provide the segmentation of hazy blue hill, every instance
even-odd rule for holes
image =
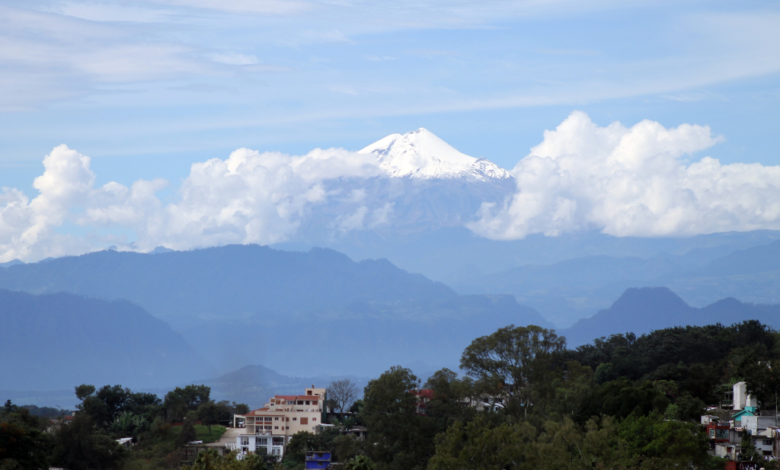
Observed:
[[[478,279],[481,275],[499,272],[526,265],[547,265],[575,258],[604,255],[617,258],[636,257],[646,259],[668,255],[679,256],[685,255],[689,267],[696,266],[739,249],[765,244],[780,239],[780,231],[760,230],[749,232],[727,232],[680,238],[666,238],[614,237],[593,231],[549,237],[541,234],[532,234],[522,240],[498,241],[480,237],[464,227],[421,228],[414,230],[409,226],[401,233],[393,227],[380,226],[371,230],[352,231],[313,239],[309,237],[277,245],[284,249],[307,249],[313,246],[325,246],[346,254],[355,259],[386,258],[402,269],[423,274],[430,278],[450,284]]]
[[[665,286],[677,293],[689,303],[701,307],[728,296],[756,303],[780,303],[780,241],[738,250],[733,243],[691,250],[682,255],[660,254],[650,258],[606,256],[602,255],[581,257],[546,265],[528,265],[452,284],[459,293],[505,293],[514,295],[520,303],[534,307],[555,323],[566,326],[581,318],[590,316],[599,310],[607,307],[625,290],[632,287]],[[752,242],[756,238],[745,238]]]
[[[227,370],[245,364],[265,364],[275,369],[298,375],[337,374],[349,373],[370,376],[375,376],[393,365],[422,361],[438,368],[443,366],[456,367],[463,349],[476,337],[494,332],[497,328],[513,324],[551,326],[535,310],[518,304],[512,296],[462,296],[453,299],[397,302],[356,302],[344,308],[318,311],[307,315],[281,315],[271,318],[261,315],[244,319],[206,321],[182,330],[185,338],[205,355]]]
[[[780,270],[780,240],[772,243],[768,244],[735,251],[727,255],[714,260],[704,269],[700,270],[701,273],[723,275],[733,275],[756,274]]]
[[[655,288],[633,288],[626,290],[624,294],[607,309],[602,310],[592,317],[578,321],[575,325],[559,332],[567,338],[570,347],[577,346],[591,341],[596,338],[613,334],[630,332],[640,335],[654,330],[676,326],[692,325],[697,326],[719,323],[727,325],[751,319],[756,319],[771,326],[780,327],[780,305],[759,305],[744,303],[732,298],[723,299],[703,308],[691,307],[679,296],[664,286]]]
[[[152,316],[140,307],[128,301],[104,301],[71,294],[34,295],[0,289],[0,390],[44,390],[67,389],[82,383],[99,385],[119,383],[130,387],[146,387],[171,385],[201,377],[209,371],[200,355],[176,332],[164,322]]]
[[[127,299],[137,303],[153,314],[176,325],[187,325],[197,318],[216,318],[239,317],[261,313],[271,314],[309,311],[317,309],[342,307],[358,301],[387,301],[455,298],[456,294],[447,286],[429,280],[423,276],[408,273],[383,260],[352,261],[347,256],[328,249],[313,249],[308,252],[288,252],[255,245],[232,245],[192,251],[151,254],[105,251],[79,256],[54,259],[39,263],[13,266],[0,270],[0,287],[36,293],[70,292],[110,299]]]

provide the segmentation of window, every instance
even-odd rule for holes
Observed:
[[[313,416],[312,421],[317,421],[317,419],[318,418],[314,417]]]
[[[312,390],[307,390],[307,395],[312,395]]]
[[[305,400],[305,405],[310,405],[311,403],[311,402],[307,400],[306,402]]]
[[[298,400],[297,404],[299,405],[303,405],[304,404],[303,400]]]
[[[307,425],[308,423],[308,418],[301,418],[301,421],[300,421],[302,425]]]
[[[278,426],[274,426],[274,429],[279,429],[279,427]]]
[[[290,429],[288,425],[286,428],[288,431]]]
[[[272,418],[270,417],[265,417],[265,421],[272,421]]]
[[[277,421],[280,419],[277,417],[275,417],[274,420]]]
[[[288,421],[289,423],[290,419],[289,417],[285,419],[287,420],[285,421]]]
[[[295,404],[294,401],[287,401],[288,406],[289,405],[291,405]]]
[[[258,438],[257,441],[258,445],[261,446],[266,446],[268,442],[267,443],[267,438]]]
[[[295,417],[294,416],[293,421],[297,421],[297,418]]]
[[[247,437],[242,437],[241,440],[241,444],[242,446],[246,446],[249,445],[249,438]]]
[[[769,440],[765,440],[764,439],[763,444],[767,446],[771,446],[772,445],[772,441],[770,438]]]

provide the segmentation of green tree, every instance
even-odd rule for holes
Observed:
[[[0,466],[8,468],[33,469],[49,469],[48,456],[52,443],[49,435],[41,431],[41,426],[36,417],[30,415],[28,410],[16,407],[8,400],[0,423]]]
[[[211,431],[211,426],[218,423],[221,415],[222,409],[220,406],[212,401],[208,401],[200,405],[197,410],[197,416],[202,425],[206,425],[210,433]]]
[[[628,451],[632,459],[632,464],[637,465],[644,461],[652,459],[665,462],[668,467],[690,466],[697,467],[703,465],[708,459],[707,452],[709,448],[706,437],[698,425],[672,420],[665,420],[657,412],[644,416],[632,414],[620,423],[618,436],[626,443]]]
[[[477,395],[474,382],[469,376],[459,380],[457,373],[445,368],[436,372],[428,378],[423,388],[431,391],[432,397],[427,405],[426,416],[443,421],[442,425],[446,426],[457,420],[464,421],[470,420],[475,412],[475,408],[470,405]]]
[[[519,423],[513,424],[503,423],[495,427],[484,416],[480,416],[470,423],[456,422],[447,429],[446,433],[439,435],[436,440],[436,454],[429,460],[428,470],[460,470],[464,469],[483,470],[489,470],[511,468],[519,468],[526,459],[528,452],[528,447],[533,441],[537,431],[529,423]]]
[[[197,420],[197,412],[193,411],[190,411],[185,418],[180,432],[176,438],[175,443],[176,447],[181,447],[192,441],[196,440],[197,434],[194,426]]]
[[[344,466],[344,470],[375,470],[376,466],[370,458],[364,455],[360,455],[346,462]]]
[[[178,387],[166,394],[162,406],[169,421],[178,421],[183,419],[189,411],[195,411],[204,403],[210,401],[210,387],[203,385],[188,385],[182,388]]]
[[[495,393],[505,395],[508,400],[508,410],[515,415],[526,415],[533,402],[534,386],[539,387],[552,381],[550,374],[553,368],[554,354],[562,352],[565,348],[565,338],[557,336],[553,330],[549,330],[533,325],[525,327],[510,326],[499,329],[493,334],[475,339],[463,353],[460,365],[469,375],[495,385]]]
[[[199,453],[191,466],[183,466],[180,470],[264,470],[274,468],[272,464],[262,455],[254,454],[247,454],[242,460],[236,459],[237,455],[236,451],[231,452],[221,456],[216,450],[209,449]]]
[[[96,390],[95,386],[91,385],[83,384],[75,387],[75,392],[78,399],[82,401],[88,397],[94,394]]]
[[[419,380],[410,370],[395,365],[377,379],[371,380],[365,388],[361,415],[365,424],[369,429],[366,446],[366,451],[379,470],[390,469],[409,470],[424,468],[428,460],[435,450],[433,438],[440,431],[434,420],[417,414],[417,399],[415,393],[419,388]]]
[[[58,425],[53,433],[54,441],[51,463],[55,466],[67,468],[71,470],[102,470],[116,468],[126,456],[126,449],[118,445],[116,441],[105,433],[100,427],[95,424],[89,415],[82,413],[77,413],[71,423]]]

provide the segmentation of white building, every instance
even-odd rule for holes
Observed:
[[[733,407],[734,411],[738,411],[743,409],[746,405],[747,393],[747,387],[745,382],[738,382],[733,385]]]
[[[234,427],[245,429],[242,433],[236,437],[236,447],[239,451],[240,455],[259,452],[262,448],[270,455],[283,456],[285,447],[293,435],[302,431],[317,433],[317,427],[321,424],[325,408],[326,390],[322,388],[317,388],[313,387],[305,389],[305,395],[277,395],[272,398],[262,408],[251,411],[245,415],[234,415]]]

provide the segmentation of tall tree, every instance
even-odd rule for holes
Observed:
[[[52,464],[73,470],[103,470],[117,467],[126,455],[125,448],[118,445],[116,441],[107,435],[100,427],[95,424],[90,416],[84,413],[77,413],[71,423],[58,426],[53,433],[54,439],[54,448],[52,454]]]
[[[369,429],[366,448],[370,458],[375,462],[378,470],[393,469],[404,470],[423,469],[435,450],[433,439],[438,431],[433,420],[417,414],[417,399],[415,392],[419,389],[420,381],[410,370],[395,365],[379,377],[369,382],[364,391],[364,404],[361,412],[364,423]]]
[[[181,420],[186,416],[189,411],[195,411],[204,403],[210,401],[210,387],[203,385],[188,385],[182,388],[178,387],[166,394],[163,405],[169,421]]]
[[[42,431],[45,426],[43,419],[31,415],[27,409],[17,407],[8,400],[4,408],[0,410],[0,469],[11,469],[15,468],[24,469],[49,469],[48,454],[51,449],[51,438],[49,434]]]
[[[495,393],[505,395],[508,399],[507,407],[514,415],[526,414],[532,403],[533,391],[531,386],[546,379],[553,364],[553,354],[561,352],[565,349],[565,338],[557,336],[553,330],[549,330],[533,325],[525,327],[517,327],[510,325],[490,335],[477,338],[467,347],[462,356],[460,366],[470,375],[495,386]]]
[[[328,399],[333,401],[335,408],[338,413],[342,413],[346,412],[358,397],[358,389],[350,379],[343,379],[332,382],[327,389],[327,395]]]
[[[200,405],[197,411],[197,416],[202,425],[206,425],[210,433],[211,431],[211,426],[218,423],[221,413],[221,406],[211,401],[209,401]]]

